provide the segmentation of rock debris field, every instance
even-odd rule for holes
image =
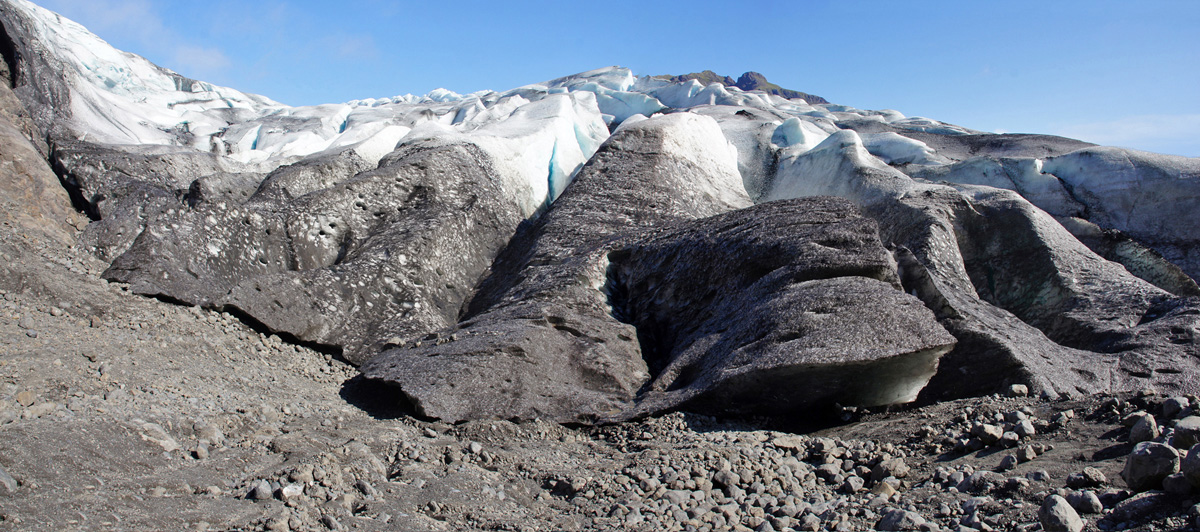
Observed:
[[[600,427],[570,426],[543,421],[478,421],[450,424],[421,418],[395,406],[394,391],[363,380],[353,367],[331,356],[252,329],[235,316],[143,298],[96,277],[103,264],[75,249],[40,247],[6,233],[0,355],[0,530],[1117,530],[1189,530],[1200,515],[1193,479],[1200,479],[1200,450],[1188,451],[1200,436],[1197,398],[1141,393],[1050,400],[1025,396],[1019,385],[1011,393],[905,408],[853,409],[830,413],[828,427],[772,427],[769,421],[739,421],[679,413]]]

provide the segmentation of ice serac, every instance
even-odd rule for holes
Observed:
[[[1196,228],[1200,226],[1200,159],[1149,153],[1119,148],[1093,147],[1046,159],[1042,171],[1056,177],[1085,208],[1088,220],[1102,227],[1118,230],[1146,245],[1180,267],[1194,279],[1200,279],[1200,258]]]

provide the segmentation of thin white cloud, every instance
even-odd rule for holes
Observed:
[[[1054,133],[1102,145],[1117,146],[1149,151],[1196,157],[1200,157],[1200,114],[1156,114],[1128,116],[1109,121],[1078,124],[1062,127]]]
[[[165,67],[190,77],[202,79],[218,76],[232,63],[221,49],[193,44],[182,40],[177,32],[171,31],[163,21],[156,8],[155,3],[149,0],[38,0],[40,5],[82,24],[94,33],[109,41],[116,36],[135,41],[143,50],[157,50],[161,55],[156,58]]]
[[[185,72],[192,77],[200,79],[205,79],[218,74],[231,65],[231,61],[220,49],[187,45],[180,45],[175,50],[173,56],[173,69]]]
[[[39,5],[63,15],[84,25],[91,31],[100,35],[120,35],[147,44],[159,42],[170,35],[162,20],[155,11],[151,2],[144,0],[40,0]]]
[[[339,35],[331,38],[329,49],[335,52],[337,56],[347,59],[364,58],[375,58],[380,55],[380,51],[373,37],[369,36],[361,36]]]

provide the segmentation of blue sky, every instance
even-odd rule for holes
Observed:
[[[1054,133],[1099,143],[1200,157],[1200,2],[1189,0],[1157,1],[839,1],[645,2],[492,2],[245,0],[33,0],[83,24],[115,46],[192,77],[264,95],[295,106],[410,93],[422,94],[439,87],[465,93],[483,89],[503,90],[608,65],[628,66],[638,74],[677,74],[709,69],[734,77],[747,70],[759,71],[779,85],[824,96],[831,101],[867,109],[894,109],[987,131]]]

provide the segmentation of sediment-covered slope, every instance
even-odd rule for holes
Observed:
[[[235,312],[267,329],[342,350],[368,377],[397,385],[426,415],[447,419],[538,417],[563,421],[617,420],[677,408],[719,413],[787,415],[824,404],[881,404],[989,393],[1018,382],[1051,396],[1153,386],[1193,393],[1199,376],[1196,223],[1200,160],[1130,151],[1044,135],[996,135],[888,110],[870,111],[688,78],[640,77],[614,66],[509,90],[462,95],[446,92],[296,108],[184,77],[109,46],[82,27],[24,0],[0,0],[5,65],[11,74],[13,123],[36,151],[52,165],[79,208],[93,217],[81,242],[110,265],[105,276],[145,295]]]

